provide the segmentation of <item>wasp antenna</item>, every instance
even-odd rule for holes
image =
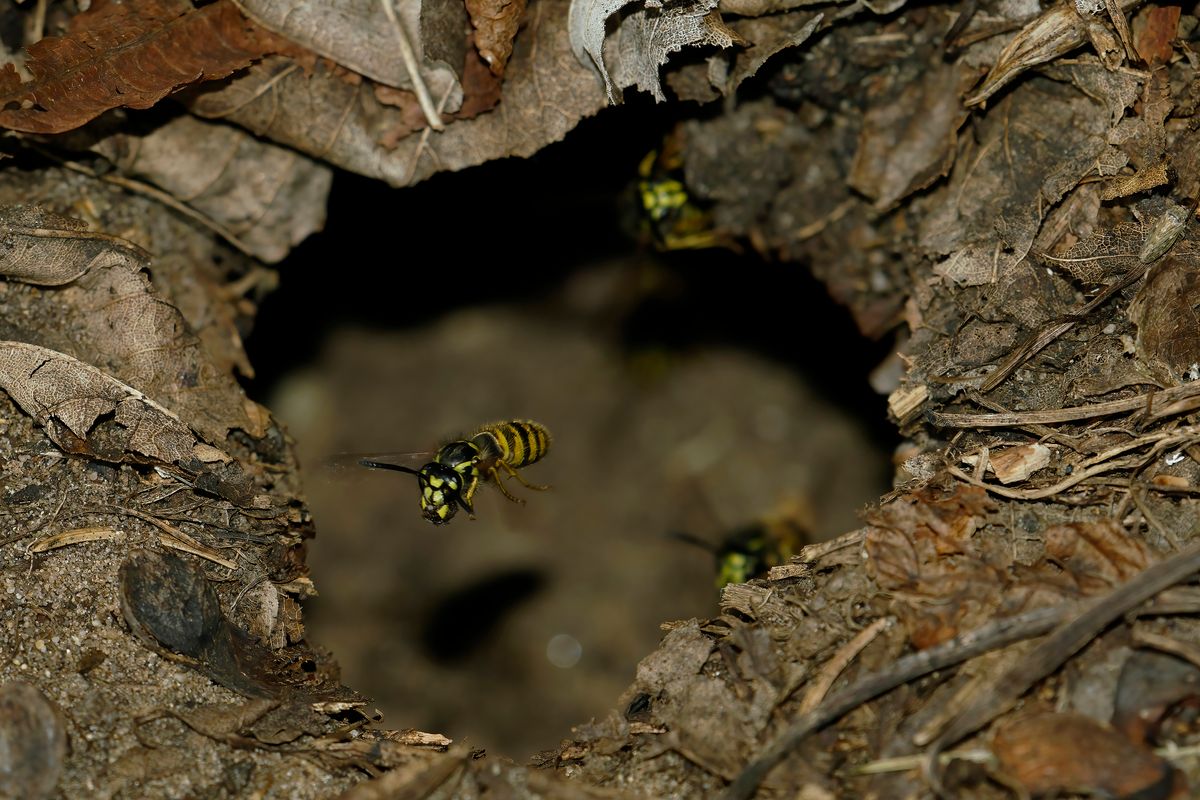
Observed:
[[[367,459],[361,459],[357,462],[362,466],[377,469],[394,470],[416,475],[421,475],[418,470],[399,465],[384,463]]]

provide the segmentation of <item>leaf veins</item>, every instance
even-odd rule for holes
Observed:
[[[24,83],[13,64],[5,65],[0,74],[0,126],[24,132],[50,134],[73,129],[115,107],[148,108],[173,91],[191,83],[225,77],[269,53],[288,50],[290,43],[248,21],[230,0],[221,0],[197,9],[179,0],[133,0],[125,3],[95,3],[88,12],[76,16],[67,35],[45,38],[29,47],[26,66],[34,78]]]

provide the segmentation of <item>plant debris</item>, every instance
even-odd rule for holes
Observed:
[[[53,796],[62,773],[68,747],[65,721],[61,713],[35,686],[18,680],[0,685],[0,797],[36,800]]]
[[[45,38],[29,46],[25,67],[34,75],[32,81],[24,81],[11,63],[0,74],[0,126],[36,133],[57,133],[78,127],[107,110],[118,107],[147,108],[184,84],[227,76],[269,53],[286,49],[286,42],[246,22],[231,0],[223,0],[197,8],[179,0],[137,0],[133,2],[96,2],[90,9],[72,18],[71,30],[66,36]]]

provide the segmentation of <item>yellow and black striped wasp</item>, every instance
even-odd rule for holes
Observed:
[[[480,482],[490,482],[509,500],[522,505],[525,501],[513,495],[502,482],[501,471],[530,489],[543,490],[550,488],[529,483],[516,471],[538,461],[548,453],[551,442],[550,434],[542,424],[528,420],[514,420],[483,425],[472,433],[443,445],[432,455],[432,459],[419,468],[403,465],[397,456],[382,455],[358,458],[357,463],[368,468],[400,471],[416,475],[420,491],[420,505],[423,518],[436,525],[449,523],[460,507],[473,517],[473,498]],[[403,456],[408,459],[431,455],[424,453]]]
[[[684,177],[682,141],[678,129],[663,140],[661,147],[646,154],[638,166],[637,191],[644,230],[648,231],[656,248],[660,250],[702,249],[718,247],[736,247],[730,239],[715,230],[711,213],[689,193]]]
[[[715,585],[718,591],[728,585],[766,577],[770,568],[785,564],[809,542],[811,529],[810,514],[806,504],[789,499],[770,512],[725,534],[716,542],[682,531],[670,532],[669,537],[704,549],[713,555],[716,569]]]

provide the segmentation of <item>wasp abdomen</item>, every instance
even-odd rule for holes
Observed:
[[[531,464],[539,460],[547,454],[551,441],[547,428],[528,419],[490,424],[482,427],[476,435],[475,440],[490,438],[491,442],[481,442],[484,447],[494,441],[498,459],[513,468],[520,468]]]

